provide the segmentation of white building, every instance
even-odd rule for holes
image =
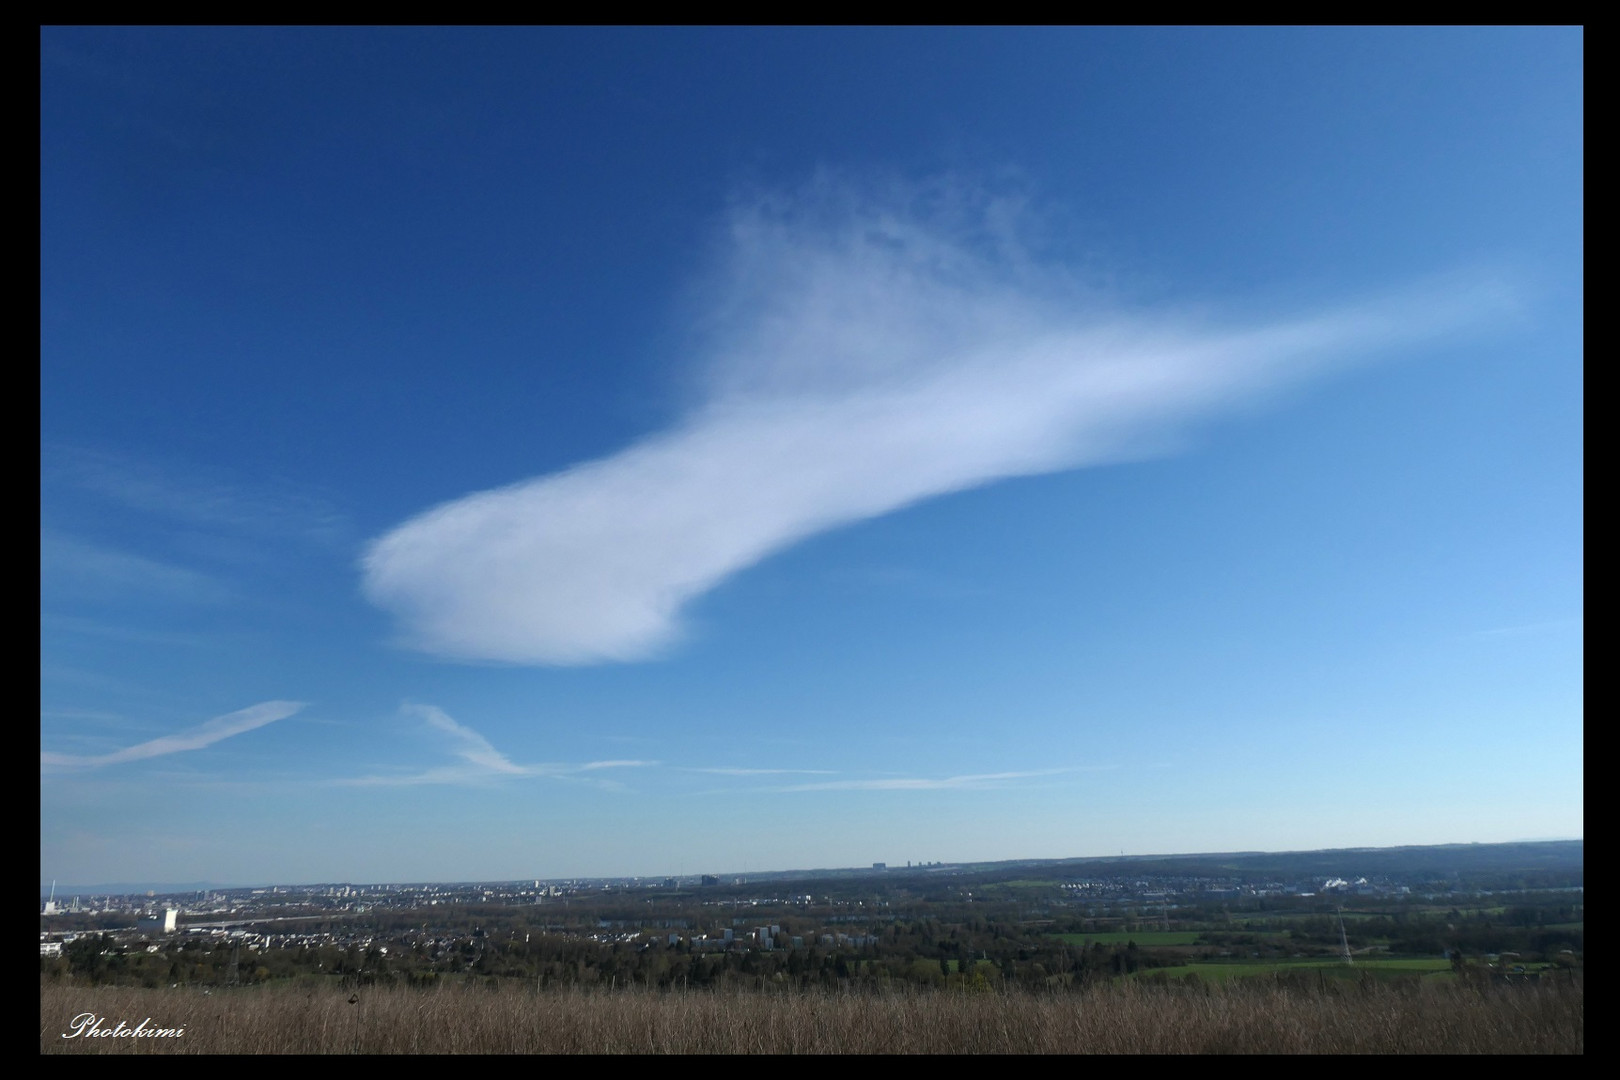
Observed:
[[[156,933],[171,934],[176,932],[178,909],[173,908],[166,908],[161,915],[154,915],[142,917],[138,924],[138,930],[143,933],[152,934]]]

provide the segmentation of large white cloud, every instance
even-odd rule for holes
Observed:
[[[1404,297],[1248,327],[1212,329],[1163,311],[1129,312],[1077,287],[1063,270],[1031,261],[998,225],[1002,205],[987,199],[966,211],[902,192],[877,200],[826,188],[797,200],[762,199],[735,210],[724,269],[704,292],[704,347],[688,361],[698,374],[699,398],[680,424],[603,459],[496,490],[472,494],[423,513],[372,543],[364,556],[364,588],[371,601],[397,614],[409,645],[445,657],[537,664],[580,664],[651,657],[678,638],[681,607],[730,575],[812,534],[990,481],[1141,456],[1169,446],[1179,425],[1298,383],[1325,368],[1470,319],[1502,298],[1487,284],[1450,283],[1406,290]]]

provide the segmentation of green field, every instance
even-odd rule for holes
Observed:
[[[1326,918],[1334,921],[1341,916],[1339,911],[1319,911],[1280,912],[1243,918],[1245,922],[1266,922],[1284,925],[1288,923]],[[1342,917],[1347,923],[1362,920],[1391,917],[1392,913],[1383,911],[1358,911],[1344,910]]]
[[[1096,942],[1103,945],[1126,944],[1133,941],[1139,946],[1169,946],[1194,944],[1202,934],[1197,931],[1138,931],[1134,932],[1111,932],[1087,934],[1072,933],[1056,935],[1067,944],[1086,946]]]

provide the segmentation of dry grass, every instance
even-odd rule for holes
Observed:
[[[1583,1053],[1583,999],[1580,985],[1505,987],[1352,985],[1346,988],[1147,986],[1119,983],[1068,995],[907,993],[867,994],[686,993],[574,991],[366,989],[352,1005],[349,991],[273,987],[212,992],[42,985],[41,1051],[56,1053],[617,1053],[625,1054],[960,1053]],[[89,1011],[104,1019],[104,1028],[152,1017],[153,1025],[184,1028],[179,1039],[63,1038],[73,1016]]]

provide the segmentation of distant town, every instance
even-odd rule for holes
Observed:
[[[1410,977],[1456,977],[1472,965],[1487,976],[1533,978],[1579,968],[1583,955],[1583,843],[1573,842],[963,864],[924,863],[828,871],[457,883],[328,883],[89,895],[47,888],[41,905],[41,974],[147,985],[231,985],[308,978],[354,983],[521,979],[549,983],[774,980],[804,984],[849,980],[1040,984],[1119,975],[1230,977],[1260,970],[1352,970]]]

